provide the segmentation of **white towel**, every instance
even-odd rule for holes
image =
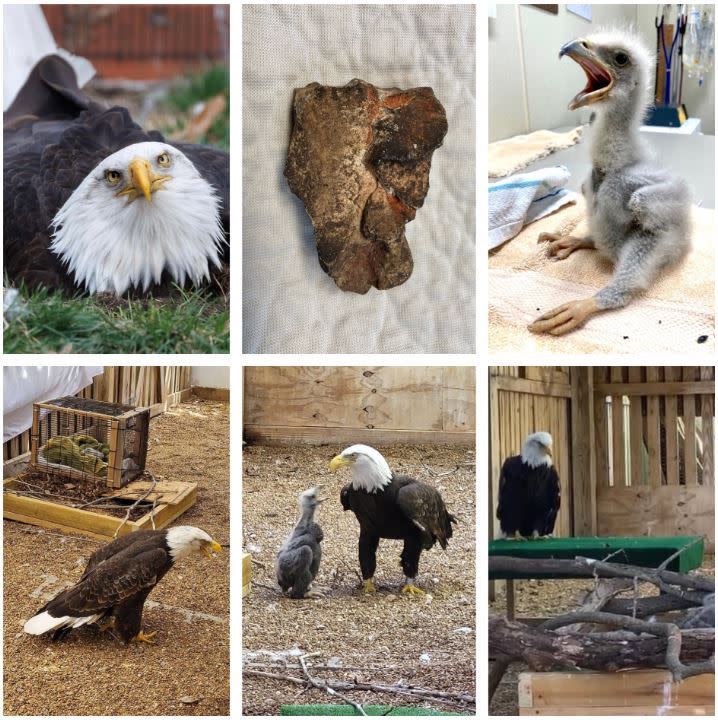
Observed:
[[[489,249],[495,248],[517,235],[525,225],[553,212],[567,204],[574,202],[579,195],[564,188],[571,175],[565,166],[557,166],[514,175],[489,185]]]

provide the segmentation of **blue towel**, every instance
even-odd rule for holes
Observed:
[[[517,235],[525,225],[549,214],[566,205],[575,201],[578,195],[564,188],[570,177],[570,173],[565,166],[557,166],[511,176],[489,185],[489,249],[495,248]]]

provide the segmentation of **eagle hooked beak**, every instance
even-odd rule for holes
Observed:
[[[220,544],[213,540],[208,544],[203,547],[205,554],[210,558],[214,557],[213,553],[217,553],[222,551],[222,548]]]
[[[559,58],[566,55],[579,64],[587,76],[587,85],[569,102],[568,110],[574,110],[601,100],[613,87],[614,79],[607,67],[598,57],[592,44],[588,40],[578,39],[565,44],[559,51]]]
[[[347,459],[341,455],[337,455],[330,461],[329,469],[333,472],[342,467],[350,465],[352,463]]]
[[[149,162],[145,158],[135,157],[128,166],[129,182],[121,191],[117,193],[118,197],[128,195],[131,201],[142,195],[150,204],[152,201],[152,194],[170,177],[166,176],[155,175]]]
[[[544,446],[545,452],[549,457],[553,457],[552,448],[549,446]]]

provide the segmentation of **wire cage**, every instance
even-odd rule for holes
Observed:
[[[58,475],[78,480],[96,483],[104,478],[108,487],[121,488],[144,472],[146,460],[150,414],[149,408],[141,408],[77,397],[65,397],[33,404],[30,468],[49,475]]]

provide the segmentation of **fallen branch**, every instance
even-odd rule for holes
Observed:
[[[505,656],[526,662],[533,670],[544,671],[589,669],[593,670],[614,671],[640,667],[645,668],[668,667],[676,676],[683,677],[706,672],[714,672],[714,630],[702,630],[680,631],[675,625],[664,623],[651,623],[606,613],[571,613],[549,620],[540,628],[532,628],[496,615],[489,619],[489,653],[495,657]],[[563,635],[552,631],[560,627],[578,622],[596,622],[637,632],[651,632],[650,635],[633,635],[630,640],[607,633],[578,633]]]
[[[353,707],[363,716],[368,716],[361,705],[350,698],[338,692],[326,684],[326,681],[317,679],[310,674],[306,662],[306,658],[318,655],[320,653],[311,653],[299,657],[300,664],[304,673],[311,685],[319,689],[324,689],[329,695],[335,695]]]
[[[117,538],[121,529],[128,521],[132,511],[136,507],[148,497],[155,489],[157,482],[156,478],[151,473],[147,472],[146,474],[151,478],[151,484],[147,491],[141,496],[128,508],[124,518],[115,531],[113,537]],[[154,503],[153,505],[153,509],[151,513],[151,517],[153,529],[155,529],[154,518]]]
[[[636,566],[613,563],[605,563],[588,558],[564,559],[551,559],[519,558],[497,555],[489,558],[489,570],[490,576],[502,574],[522,574],[539,579],[574,578],[594,578],[635,577],[662,588],[667,587],[672,594],[682,597],[681,593],[670,586],[674,585],[685,588],[713,593],[715,589],[715,579],[695,574],[688,574],[665,570],[654,570]]]
[[[335,690],[355,690],[382,693],[406,695],[451,705],[455,707],[468,708],[475,706],[475,697],[467,693],[454,693],[410,686],[389,685],[340,680],[325,680],[326,685]],[[306,679],[283,674],[252,670],[244,668],[242,674],[280,680],[296,684],[306,685]]]
[[[606,612],[643,618],[657,614],[701,606],[706,593],[701,592],[686,592],[682,598],[671,595],[665,595],[626,599],[620,598],[614,598],[608,601],[604,607]]]

